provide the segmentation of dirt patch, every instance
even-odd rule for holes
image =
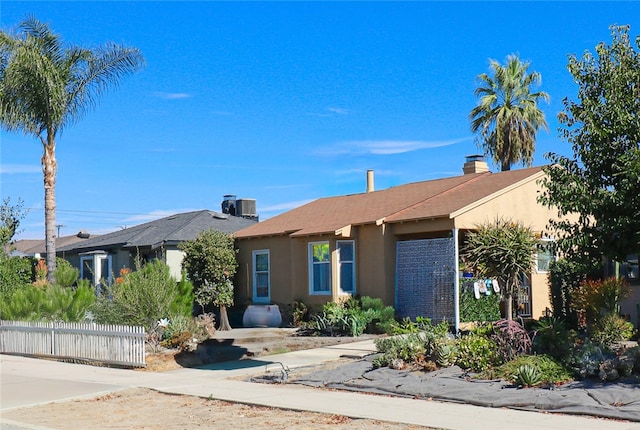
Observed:
[[[182,368],[190,368],[218,362],[238,360],[246,358],[253,358],[302,350],[320,348],[335,345],[360,341],[378,337],[374,335],[365,335],[357,337],[299,336],[292,335],[288,336],[242,339],[210,339],[200,344],[196,350],[191,352],[180,352],[176,350],[165,350],[147,354],[146,359],[147,367],[139,370],[144,371],[163,372]]]
[[[143,388],[133,388],[88,400],[80,400],[50,404],[7,412],[3,412],[3,418],[28,424],[66,430],[105,429],[144,429],[165,430],[201,428],[218,429],[232,428],[251,429],[348,429],[423,430],[427,427],[363,419],[355,419],[339,415],[304,412],[252,406],[190,396],[166,394]]]

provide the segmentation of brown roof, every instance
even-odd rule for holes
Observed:
[[[18,251],[16,253],[30,256],[36,254],[45,254],[46,252],[45,239],[39,239],[35,240],[31,239],[25,239],[23,240],[19,240],[15,242],[10,246],[11,250]],[[94,238],[98,236],[94,235],[88,236],[88,234],[85,236],[79,233],[74,235],[59,237],[56,238],[56,249],[60,248],[60,247],[76,243],[87,240],[89,238]]]
[[[235,237],[240,238],[289,234],[293,236],[300,236],[330,233],[349,225],[361,225],[383,221],[389,223],[424,219],[448,217],[465,208],[473,205],[494,194],[505,191],[522,181],[534,180],[542,171],[541,166],[496,173],[485,172],[407,184],[373,192],[319,199],[236,232]]]

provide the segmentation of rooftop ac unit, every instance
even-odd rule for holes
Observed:
[[[236,199],[236,216],[245,217],[257,217],[256,204],[256,199]]]

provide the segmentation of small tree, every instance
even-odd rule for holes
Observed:
[[[213,230],[201,232],[196,238],[179,245],[185,254],[182,266],[194,286],[196,302],[204,309],[208,305],[218,306],[220,310],[220,325],[219,330],[231,330],[226,307],[233,305],[234,299],[233,285],[231,280],[235,274],[237,269],[236,254],[233,237],[226,233]]]
[[[518,222],[500,218],[490,223],[479,225],[475,232],[470,232],[467,239],[466,259],[478,275],[484,277],[497,278],[501,286],[501,290],[505,299],[505,311],[507,319],[512,319],[512,301],[520,286],[520,275],[531,271],[538,242],[531,229]]]
[[[20,223],[27,213],[23,208],[23,203],[21,199],[13,206],[9,197],[6,197],[0,205],[0,252],[3,252],[5,246],[10,244],[15,234],[17,234]]]

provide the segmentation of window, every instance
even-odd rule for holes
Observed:
[[[90,255],[81,256],[80,261],[80,278],[89,280],[92,285],[96,286],[96,290],[99,292],[103,282],[104,282],[106,287],[111,284],[112,272],[111,263],[112,265],[112,259],[110,255],[104,254],[94,254]]]
[[[312,243],[309,243],[309,270],[310,294],[331,294],[331,263],[329,243],[327,242],[316,242]]]
[[[269,250],[258,250],[253,252],[253,298],[255,302],[270,302],[270,257]]]
[[[341,293],[348,294],[355,294],[355,269],[354,246],[354,241],[338,241],[337,244],[339,272],[339,288]]]
[[[536,268],[538,272],[548,272],[549,270],[550,263],[555,260],[555,256],[553,244],[552,240],[543,240],[538,244],[537,259],[537,263]]]

